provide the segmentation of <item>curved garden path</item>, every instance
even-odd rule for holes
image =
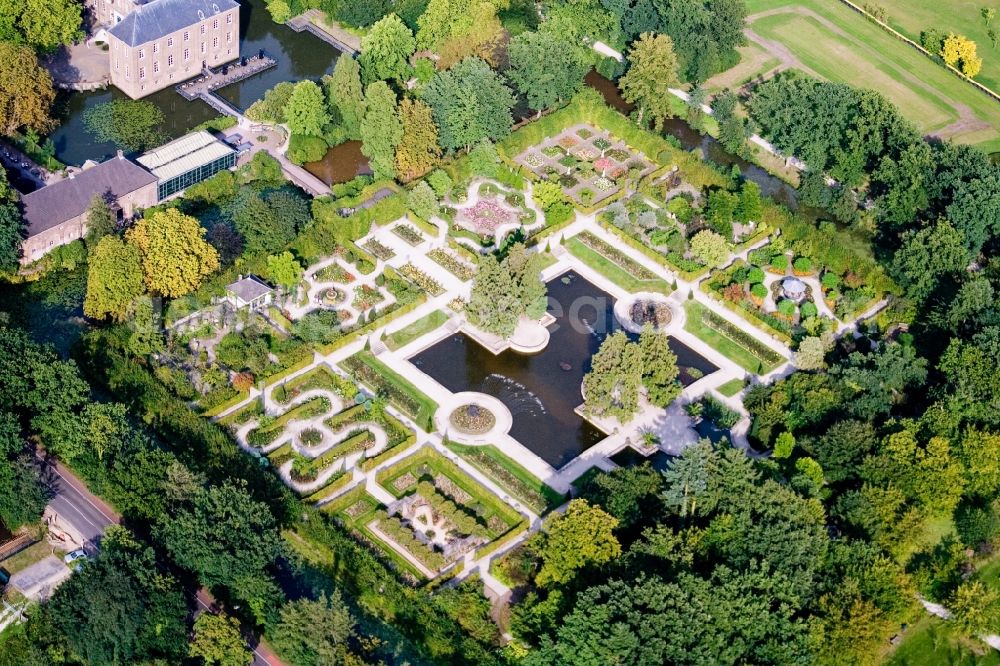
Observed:
[[[278,470],[281,477],[286,484],[298,493],[308,494],[322,487],[335,472],[355,466],[360,459],[376,455],[385,449],[388,443],[388,436],[380,424],[370,421],[352,421],[335,430],[326,425],[325,421],[343,411],[348,406],[339,395],[328,389],[317,388],[304,391],[286,403],[274,401],[272,393],[275,386],[271,386],[263,394],[265,415],[277,417],[316,398],[325,398],[331,406],[319,415],[306,419],[293,419],[286,424],[280,435],[268,444],[258,447],[248,442],[249,434],[261,424],[258,417],[240,426],[235,435],[240,446],[246,450],[268,454],[289,443],[297,454],[310,458],[317,458],[342,442],[358,430],[368,430],[376,440],[372,447],[337,458],[321,471],[315,480],[308,482],[297,482],[290,475],[293,460],[285,461]],[[320,444],[313,446],[302,445],[300,435],[307,430],[316,430],[322,434],[323,440]]]
[[[377,309],[385,308],[395,302],[395,297],[383,286],[376,285],[376,280],[381,271],[377,269],[366,275],[360,274],[358,270],[339,257],[332,257],[323,260],[312,266],[303,277],[308,286],[306,294],[306,305],[299,305],[298,299],[286,304],[286,309],[294,321],[317,309],[344,310],[350,314],[349,318],[341,322],[341,326],[348,326],[356,322],[362,311],[354,304],[357,298],[355,288],[366,286],[377,290],[383,299],[373,307]],[[334,264],[356,278],[353,282],[345,283],[328,280],[320,281],[316,280],[316,274]],[[332,305],[323,305],[321,294],[331,288],[337,288],[345,293],[345,301]]]

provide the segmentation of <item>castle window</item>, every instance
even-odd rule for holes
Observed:
[[[158,73],[159,71],[159,65],[158,61],[154,61],[153,66],[153,70],[154,74]]]
[[[232,24],[233,20],[233,14],[228,14],[226,18],[227,18],[227,24]]]
[[[167,39],[167,46],[168,48],[173,46],[173,38],[171,37]]]
[[[227,31],[226,38],[227,43],[231,43],[232,39],[232,33],[231,31]]]
[[[219,23],[218,19],[214,19],[213,22],[213,29],[218,29],[219,27]]]
[[[200,50],[203,55],[206,51],[206,43],[204,42],[202,42],[200,46]]]
[[[154,43],[152,48],[152,52],[155,54],[159,52],[159,47],[158,43]]]
[[[145,57],[145,53],[144,49],[139,49],[138,53],[138,57],[139,59],[143,59]]]
[[[189,49],[185,48],[183,52],[183,56],[185,61],[189,60],[190,55],[189,54]]]
[[[213,37],[213,49],[218,47],[218,37]]]
[[[205,34],[206,30],[206,27],[203,23],[200,27],[200,32],[201,34]]]
[[[144,80],[145,76],[145,68],[140,66],[139,71],[139,78]]]
[[[174,58],[173,54],[168,54],[168,57],[167,62],[168,66],[172,66],[174,62]]]
[[[189,32],[187,31],[186,30],[183,34],[183,40],[186,41],[184,42],[189,41]]]

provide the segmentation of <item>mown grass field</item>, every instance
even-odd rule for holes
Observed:
[[[913,122],[922,133],[939,133],[958,142],[974,144],[989,152],[1000,150],[1000,104],[925,56],[835,0],[748,0],[749,15],[773,12],[753,19],[748,26],[763,39],[777,42],[798,60],[797,66],[832,81],[845,82],[880,91],[898,106],[902,114]],[[771,64],[749,51],[740,65],[743,69],[737,78],[750,78],[771,69]],[[950,3],[939,3],[935,6],[943,13],[951,11]],[[916,0],[919,5],[930,5],[930,0]],[[902,6],[905,0],[896,0],[896,7]],[[961,113],[967,107],[966,117]],[[752,62],[760,63],[755,69]]]
[[[976,80],[996,91],[1000,88],[1000,48],[995,48],[988,35],[990,28],[1000,34],[1000,17],[994,18],[988,28],[980,13],[982,6],[993,7],[1000,14],[1000,2],[978,0],[890,0],[879,0],[879,4],[886,9],[887,23],[901,33],[919,43],[920,32],[932,27],[943,33],[952,32],[966,36],[976,42],[978,55],[983,58],[983,67]]]

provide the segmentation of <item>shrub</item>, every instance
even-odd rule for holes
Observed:
[[[833,289],[837,287],[840,281],[839,277],[835,273],[828,271],[822,275],[821,280],[821,284],[824,288],[829,289]]]
[[[232,386],[239,392],[243,393],[248,392],[254,383],[254,377],[251,373],[242,372],[234,375],[232,379]]]
[[[818,312],[817,306],[811,301],[805,301],[800,307],[800,313],[803,318],[807,318],[817,316]]]
[[[799,273],[806,273],[811,272],[812,268],[812,264],[811,260],[806,257],[799,257],[794,260],[793,265],[793,270]]]
[[[765,277],[763,269],[757,266],[751,266],[748,273],[747,277],[747,281],[752,284],[761,283],[763,282]]]
[[[783,255],[777,255],[771,258],[770,265],[773,268],[779,271],[783,271],[787,270],[788,265],[788,261],[787,256],[782,254]]]
[[[786,299],[780,301],[777,305],[777,311],[783,315],[791,317],[795,313],[796,307],[796,302]]]
[[[751,287],[750,292],[754,298],[762,300],[766,298],[768,293],[768,289],[764,284],[760,283],[754,283]]]
[[[454,184],[451,178],[446,172],[441,169],[434,169],[425,179],[438,197],[444,197],[452,188]]]
[[[328,149],[326,142],[319,137],[305,135],[293,134],[290,139],[287,154],[288,158],[294,163],[302,165],[307,162],[312,162],[322,160]]]

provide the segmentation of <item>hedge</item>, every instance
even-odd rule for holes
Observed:
[[[215,417],[229,409],[237,405],[249,397],[249,392],[239,392],[230,399],[222,403],[216,405],[202,412],[202,416],[209,418]]]
[[[353,481],[353,474],[346,472],[335,476],[324,486],[303,499],[306,503],[314,504],[327,498],[335,492],[348,485]]]

